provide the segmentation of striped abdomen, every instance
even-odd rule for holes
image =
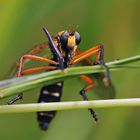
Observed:
[[[59,102],[61,98],[62,90],[63,86],[63,82],[59,82],[51,85],[48,85],[43,87],[40,92],[40,96],[38,102],[38,103],[49,102]],[[56,113],[56,111],[47,111],[45,112],[37,112],[37,119],[42,130],[47,130],[48,128],[48,126],[51,121],[54,117]]]

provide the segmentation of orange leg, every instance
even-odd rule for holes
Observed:
[[[30,68],[22,71],[21,74],[21,75],[25,75],[37,72],[47,70],[55,70],[57,68],[54,66],[42,66],[40,67]]]
[[[99,63],[100,57],[100,51],[102,47],[101,45],[97,45],[97,46],[91,48],[86,51],[83,52],[79,54],[74,57],[71,63],[74,64],[79,62],[83,60],[92,55],[96,54],[96,63]]]
[[[86,62],[88,63],[86,64],[93,65],[93,61],[88,57],[83,60]],[[83,53],[82,52],[78,47],[76,50],[76,55]]]
[[[58,63],[52,60],[49,60],[49,59],[38,56],[27,54],[23,56],[20,58],[18,69],[18,72],[17,77],[20,77],[22,72],[22,67],[25,59],[36,60],[41,62],[45,62],[50,64],[57,65]]]
[[[44,43],[39,44],[35,46],[34,47],[34,48],[29,51],[28,54],[33,54],[31,55],[39,53],[44,50],[44,49],[49,47],[48,42],[44,42]]]
[[[80,94],[83,98],[83,100],[88,100],[87,96],[86,95],[86,91],[87,91],[93,88],[94,84],[92,79],[89,77],[85,75],[81,75],[80,78],[83,79],[87,84],[88,82],[88,85],[80,91]],[[90,108],[87,110],[89,110],[95,121],[96,122],[98,122],[98,119],[96,114],[94,110]]]
[[[87,83],[88,83],[87,87],[86,87],[83,89],[85,92],[93,88],[94,84],[92,79],[89,77],[85,75],[80,75],[81,80],[82,79]]]
[[[27,69],[22,71],[22,67],[25,59],[36,60],[41,62],[45,62],[50,64],[57,65],[58,63],[52,60],[51,60],[38,56],[26,54],[27,55],[22,56],[20,59],[18,66],[19,67],[17,77],[19,77],[23,74],[26,75],[24,74],[29,74],[34,72],[38,72],[42,70],[49,70],[56,69],[56,67],[54,66],[45,66]],[[19,93],[17,96],[7,103],[9,105],[10,105],[23,98],[23,93]]]
[[[25,54],[31,54],[31,55],[34,55],[38,53],[39,53],[44,50],[44,49],[49,47],[48,42],[44,42],[44,43],[39,44],[35,46]],[[18,66],[18,63],[15,63],[11,66],[11,68],[10,67],[9,70],[4,77],[6,77],[7,75],[11,75],[12,76],[12,74],[15,72],[16,69],[15,68],[17,68],[16,65]],[[44,56],[43,56],[44,57]],[[12,71],[12,72],[11,72]],[[11,73],[12,73],[12,74]]]
[[[106,70],[105,77],[103,80],[103,81],[106,87],[107,86],[108,86],[110,82],[109,70],[108,65],[107,67],[104,63],[104,57],[103,59],[104,55],[104,49],[102,45],[98,45],[96,46],[91,48],[84,52],[82,52],[78,54],[75,56],[71,62],[71,64],[74,64],[84,60],[88,62],[90,65],[95,64],[99,64],[104,66]],[[96,59],[95,63],[91,62],[91,61],[90,59],[86,59],[90,56],[94,54],[96,54]],[[80,50],[76,51],[78,52],[78,51],[80,52]]]
[[[32,54],[33,55],[39,53],[45,49],[45,48],[49,48],[50,46],[49,47],[49,42],[45,42],[40,44],[39,44],[35,46],[29,51],[28,52],[27,54]],[[55,46],[58,46],[58,43],[56,39],[53,39],[53,42]]]

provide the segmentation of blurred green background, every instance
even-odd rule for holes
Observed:
[[[82,41],[79,47],[84,50],[90,48],[93,44],[103,43],[105,46],[105,60],[108,61],[129,57],[135,55],[140,54],[140,0],[68,0],[70,1],[62,0],[42,0],[38,1],[32,0],[0,0],[0,77],[2,81],[3,74],[4,76],[12,65],[12,64],[18,60],[20,56],[32,48],[36,44],[46,41],[46,37],[42,31],[42,26],[47,26],[52,35],[56,34],[59,31],[69,28],[69,25],[79,25],[78,31],[82,37]],[[35,113],[0,115],[0,140],[18,140],[16,139],[24,140],[30,139],[31,140],[107,140],[140,140],[140,124],[139,120],[140,116],[140,108],[134,108],[128,107],[130,108],[97,109],[96,110],[101,120],[100,124],[95,124],[92,119],[87,110],[66,111],[59,111],[50,126],[48,132],[42,132],[38,127]],[[122,98],[139,97],[140,93],[140,71],[138,70],[127,69],[122,71],[111,72],[112,81],[116,89],[116,98]],[[78,94],[79,90],[85,85],[77,78],[65,81],[64,91],[62,99],[64,101],[81,100],[81,98]],[[36,102],[39,95],[39,88],[28,92],[24,96],[24,101],[19,103],[27,103]],[[93,90],[88,93],[90,99],[94,99],[95,95]],[[3,104],[10,99],[6,98],[0,102]],[[71,87],[71,83],[77,86]]]

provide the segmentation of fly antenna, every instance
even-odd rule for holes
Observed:
[[[74,32],[78,29],[79,25],[69,25],[68,33],[69,31],[69,33],[73,33]]]

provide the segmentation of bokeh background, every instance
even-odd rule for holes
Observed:
[[[79,47],[83,50],[90,48],[94,44],[103,43],[105,46],[105,61],[111,61],[116,59],[120,59],[140,54],[140,1],[138,0],[81,0],[68,0],[70,1],[62,0],[42,0],[38,1],[32,0],[0,0],[0,79],[3,80],[3,77],[11,67],[20,57],[23,54],[32,48],[36,44],[46,41],[46,37],[42,31],[42,26],[47,26],[52,35],[56,34],[59,31],[69,28],[69,25],[79,25],[78,31],[82,37],[82,41]],[[65,111],[59,111],[50,126],[48,132],[41,132],[38,126],[35,113],[14,114],[0,115],[0,140],[18,140],[16,139],[24,140],[104,140],[140,140],[140,124],[139,120],[140,116],[140,108],[134,108],[128,107],[130,108],[97,109],[96,110],[101,120],[100,124],[95,124],[92,119],[87,110]],[[140,71],[138,70],[127,69],[122,71],[111,72],[111,78],[116,90],[116,98],[121,98],[140,97]],[[64,93],[62,99],[64,101],[81,100],[81,98],[78,94],[79,90],[85,85],[77,78],[73,79],[65,80]],[[24,101],[19,103],[29,103],[36,102],[39,95],[39,88],[26,92],[24,95]],[[95,99],[94,89],[88,93],[91,99]],[[1,100],[1,104],[3,104],[10,99],[6,98],[7,99]],[[8,78],[8,74],[5,78]]]

